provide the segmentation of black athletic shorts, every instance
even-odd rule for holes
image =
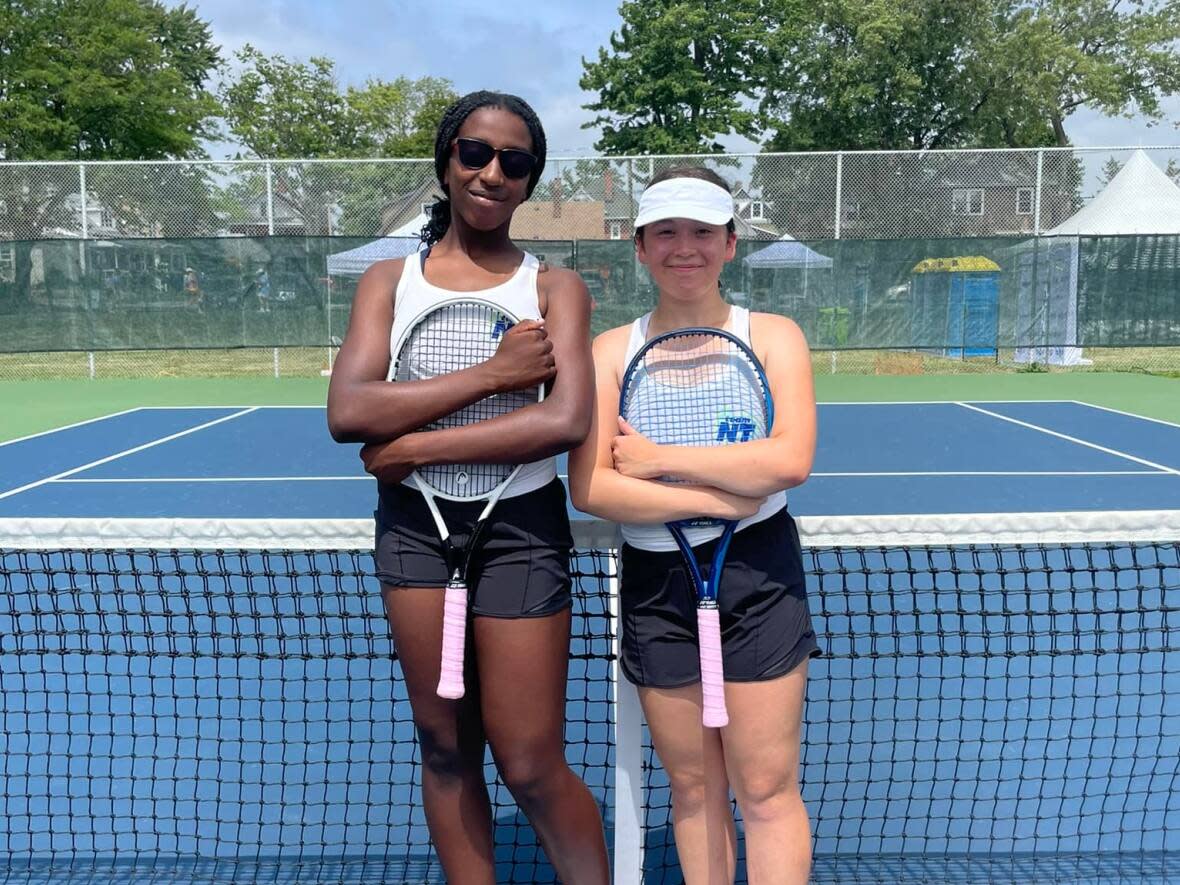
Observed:
[[[548,616],[571,606],[570,552],[572,544],[564,486],[556,479],[538,490],[498,501],[482,530],[467,575],[471,592],[470,611],[476,615],[507,618]],[[385,585],[415,588],[443,588],[449,579],[444,546],[422,493],[400,484],[381,485],[376,520],[375,560],[377,577]],[[435,499],[446,524],[460,551],[486,502],[457,502]]]
[[[809,612],[799,538],[794,521],[785,509],[736,533],[729,548],[718,593],[725,681],[743,682],[768,680],[788,673],[805,659],[821,654]],[[622,545],[620,585],[621,631],[620,651],[622,672],[630,682],[643,687],[674,688],[700,681],[697,629],[697,594],[679,552],[648,551]],[[710,563],[716,540],[695,548],[699,562]]]

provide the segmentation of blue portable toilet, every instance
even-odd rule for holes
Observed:
[[[953,358],[997,356],[998,306],[1001,268],[991,259],[981,256],[958,257],[925,259],[913,267],[911,328],[912,342],[917,348]]]

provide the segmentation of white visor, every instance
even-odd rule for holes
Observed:
[[[684,218],[714,225],[722,225],[733,219],[733,197],[724,188],[704,180],[687,177],[678,177],[662,181],[645,189],[640,198],[638,214],[634,223],[636,229],[651,223],[672,218]]]

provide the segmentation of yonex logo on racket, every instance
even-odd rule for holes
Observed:
[[[748,442],[755,431],[755,424],[752,418],[742,416],[724,416],[719,419],[716,442]]]
[[[492,340],[498,340],[515,324],[507,317],[501,314],[496,316],[491,332],[490,336]]]

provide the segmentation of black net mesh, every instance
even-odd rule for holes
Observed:
[[[347,882],[442,881],[429,847],[418,790],[418,752],[368,553],[338,550],[263,553],[230,551],[8,550],[0,554],[0,871],[7,882]],[[803,752],[803,792],[813,821],[816,882],[1161,882],[1177,874],[1175,821],[1180,818],[1180,642],[1180,543],[829,548],[807,550],[812,611],[825,655],[811,663]],[[567,714],[568,757],[615,824],[610,595],[616,566],[609,549],[580,549],[576,558],[577,592]],[[500,882],[554,881],[530,828],[489,766],[496,820]],[[679,882],[666,781],[648,746],[645,752],[643,882]]]

